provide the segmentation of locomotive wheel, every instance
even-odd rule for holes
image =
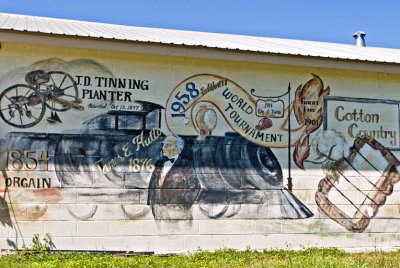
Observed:
[[[92,218],[96,213],[98,208],[98,205],[94,204],[87,204],[83,206],[81,205],[74,205],[72,204],[67,206],[68,211],[73,218],[80,220],[88,220]]]
[[[72,76],[67,73],[60,71],[51,71],[47,73],[51,76],[49,82],[45,85],[47,85],[48,94],[48,98],[46,102],[46,106],[55,111],[61,111],[61,112],[69,110],[71,107],[57,102],[52,98],[60,98],[68,101],[75,102],[79,102],[78,88],[76,83]]]
[[[129,219],[135,219],[140,218],[145,216],[149,213],[150,209],[150,207],[148,206],[142,207],[141,210],[138,211],[137,212],[135,208],[134,211],[130,211],[133,210],[128,208],[132,207],[136,208],[136,206],[132,205],[131,206],[127,205],[121,204],[121,208],[125,216]]]
[[[29,85],[21,84],[16,84],[4,90],[0,95],[0,117],[8,124],[15,127],[20,128],[29,128],[35,125],[42,120],[46,110],[45,103],[43,97],[36,88]]]

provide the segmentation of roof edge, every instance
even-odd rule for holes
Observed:
[[[55,34],[37,33],[27,31],[5,30],[0,30],[0,42],[9,42],[63,47],[80,48],[123,52],[158,55],[220,60],[273,64],[286,65],[302,67],[310,67],[349,70],[394,73],[400,73],[400,64],[376,61],[367,61],[316,56],[309,56],[290,54],[266,52],[246,51],[237,49],[215,48],[204,46],[195,46],[180,44],[167,44],[160,42],[147,42],[113,39],[76,36]]]

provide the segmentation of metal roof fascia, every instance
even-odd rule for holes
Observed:
[[[161,43],[145,42],[86,37],[24,32],[12,30],[4,30],[0,32],[0,42],[8,42],[66,47],[116,51],[170,56],[188,57],[230,61],[247,62],[264,63],[305,67],[324,68],[375,72],[396,73],[400,73],[400,64],[392,63],[365,61],[335,58],[284,54],[236,50],[230,49],[212,48],[201,46],[175,45],[173,44],[169,45]]]

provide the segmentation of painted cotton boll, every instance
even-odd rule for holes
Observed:
[[[330,158],[336,160],[341,159],[343,156],[347,157],[349,153],[349,146],[344,136],[341,132],[337,132],[336,130],[331,129],[329,130],[321,130],[317,131],[312,141],[311,145],[314,151],[318,156],[319,152],[329,156],[330,153]]]

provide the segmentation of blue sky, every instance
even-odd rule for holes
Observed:
[[[382,1],[362,0],[305,0],[301,1],[277,0],[247,0],[202,0],[196,1],[170,0],[166,1],[144,0],[138,1],[130,0],[51,0],[0,0],[0,12],[100,22],[138,26],[200,31],[296,39],[353,44],[354,40],[352,36],[356,31],[361,30],[367,33],[366,40],[367,46],[400,48],[400,36],[399,32],[400,22],[400,1],[392,0]]]

